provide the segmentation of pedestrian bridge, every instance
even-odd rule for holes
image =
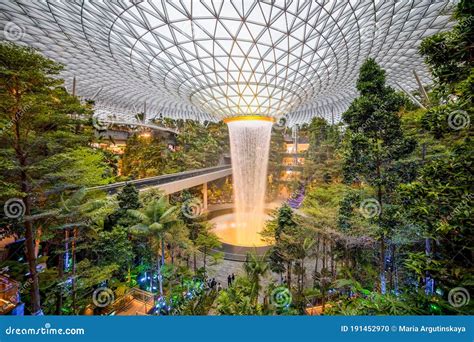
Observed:
[[[182,172],[140,179],[114,183],[105,185],[88,188],[89,191],[94,191],[96,190],[103,191],[111,195],[116,193],[127,184],[133,184],[140,191],[144,191],[152,189],[156,189],[160,190],[165,194],[170,194],[201,185],[203,185],[207,190],[207,183],[231,175],[232,171],[231,165],[228,164],[219,166]]]

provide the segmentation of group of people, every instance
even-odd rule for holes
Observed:
[[[206,282],[207,288],[210,290],[215,290],[220,291],[222,290],[222,286],[220,282],[217,282],[215,278],[210,278],[212,279],[207,279]],[[227,276],[227,284],[229,288],[233,283],[235,280],[235,274],[233,273]]]
[[[228,275],[227,279],[228,287],[230,287],[235,280],[235,276],[233,272],[232,274]]]
[[[213,278],[208,280],[207,281],[207,285],[210,290],[215,290],[219,291],[223,289],[222,288],[221,283],[216,281],[215,278]]]

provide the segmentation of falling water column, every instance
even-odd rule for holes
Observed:
[[[273,120],[267,117],[253,116],[244,116],[242,117],[234,117],[224,120],[228,125],[230,141],[233,176],[233,185],[236,219],[237,231],[236,240],[238,245],[247,246],[252,246],[258,244],[260,237],[258,233],[262,230],[264,223],[265,194],[267,179],[267,172],[272,124]]]

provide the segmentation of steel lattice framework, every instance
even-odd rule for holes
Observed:
[[[360,66],[367,57],[374,57],[387,71],[389,82],[411,91],[416,85],[412,72],[415,68],[423,82],[429,82],[429,75],[416,51],[422,39],[450,26],[449,15],[454,3],[446,1],[313,1],[250,1],[124,1],[4,1],[0,3],[0,23],[4,38],[17,41],[37,48],[49,57],[66,65],[64,76],[69,89],[74,75],[77,79],[77,93],[84,98],[94,97],[102,108],[107,108],[121,119],[132,117],[146,105],[148,119],[160,115],[177,118],[190,118],[214,121],[228,116],[249,115],[278,116],[286,113],[292,123],[305,122],[315,116],[337,119],[356,95],[355,84]]]

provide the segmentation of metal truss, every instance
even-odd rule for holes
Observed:
[[[77,80],[77,93],[84,98],[95,97],[99,108],[114,108],[111,112],[99,115],[119,115],[131,118],[146,104],[148,121],[160,115],[173,118],[216,121],[229,116],[253,115],[274,116],[287,115],[290,124],[306,122],[316,115],[338,122],[341,114],[357,94],[355,86],[359,68],[366,58],[372,57],[386,69],[389,83],[410,90],[417,88],[412,70],[417,70],[422,82],[429,83],[429,74],[416,50],[423,38],[450,27],[450,12],[455,3],[451,1],[384,1],[346,0],[228,1],[176,1],[94,1],[86,0],[64,1],[4,1],[0,2],[0,25],[4,38],[37,48],[47,56],[66,65],[63,75],[70,90],[74,75]]]

